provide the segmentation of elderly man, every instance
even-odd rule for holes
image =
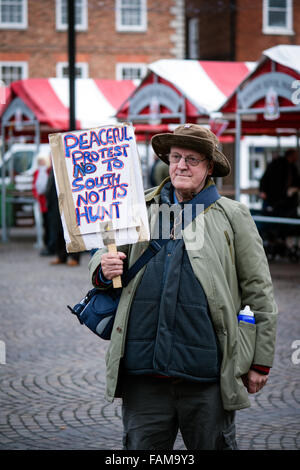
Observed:
[[[163,181],[160,186],[146,191],[146,201],[150,214],[154,204],[180,207],[179,215],[173,218],[156,215],[156,223],[170,236],[161,249],[123,290],[107,355],[107,398],[110,402],[116,397],[122,397],[124,436],[124,449],[172,449],[179,429],[187,449],[236,449],[234,417],[236,410],[250,406],[248,393],[256,393],[266,384],[274,353],[277,308],[273,298],[272,282],[261,241],[248,209],[238,202],[220,197],[212,178],[227,176],[230,171],[229,163],[218,147],[218,139],[207,129],[191,123],[176,128],[173,134],[159,134],[153,137],[152,146],[157,155],[168,164],[170,177]],[[114,277],[122,274],[126,266],[130,267],[146,248],[146,242],[120,248],[117,254],[106,253],[104,249],[96,252],[90,262],[91,279],[96,287],[107,288]],[[238,322],[237,313],[247,304],[254,313],[256,323]],[[204,208],[203,212],[195,210],[198,206]]]

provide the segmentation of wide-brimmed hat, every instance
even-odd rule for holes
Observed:
[[[169,165],[168,156],[171,146],[176,146],[191,149],[203,154],[214,163],[214,168],[212,176],[222,177],[227,176],[230,172],[230,165],[226,157],[219,149],[219,142],[215,134],[205,127],[195,124],[185,124],[177,127],[173,133],[168,133],[158,134],[152,137],[151,143],[154,151],[159,158]]]

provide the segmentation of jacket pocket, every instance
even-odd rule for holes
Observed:
[[[239,377],[247,373],[248,373],[254,357],[256,337],[256,325],[246,322],[240,321],[238,327],[238,342],[236,370],[236,377]]]

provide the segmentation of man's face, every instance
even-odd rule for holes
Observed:
[[[185,157],[192,157],[200,161],[197,166],[193,166],[185,162],[184,158],[181,158],[178,163],[170,163],[169,168],[169,172],[172,184],[176,190],[186,192],[196,193],[200,192],[204,185],[205,185],[206,177],[211,174],[213,170],[213,166],[210,167],[208,159],[202,154],[194,150],[173,146],[170,150],[170,155],[175,155]]]

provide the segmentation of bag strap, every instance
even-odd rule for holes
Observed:
[[[131,267],[122,276],[122,285],[125,286],[131,281],[142,267],[149,262],[151,258],[157,254],[160,250],[169,240],[167,239],[162,239],[158,240],[151,240],[148,247],[145,251]]]
[[[160,250],[170,239],[155,239],[151,240],[147,249],[138,259],[131,267],[127,272],[122,275],[122,285],[125,286],[133,279],[138,272],[145,264],[149,262],[151,258],[157,254]],[[202,192],[200,201],[203,206],[203,210],[206,210],[213,203],[220,198],[218,191],[215,185],[211,185]],[[195,210],[193,212],[192,220],[197,215]]]

